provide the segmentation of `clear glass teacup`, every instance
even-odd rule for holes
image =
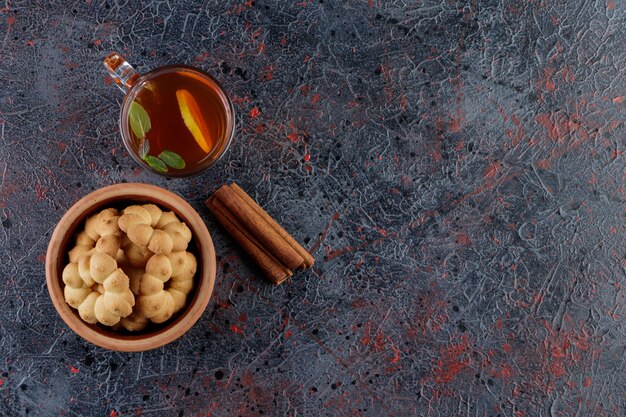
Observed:
[[[171,177],[184,177],[198,174],[216,163],[225,153],[233,138],[235,127],[235,117],[234,106],[224,89],[212,76],[197,68],[180,65],[163,66],[141,75],[115,51],[104,60],[104,64],[115,83],[126,94],[120,111],[119,126],[123,142],[131,156],[142,166],[160,175]]]

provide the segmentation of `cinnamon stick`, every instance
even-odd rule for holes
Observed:
[[[227,186],[222,186],[213,195],[222,202],[225,207],[239,222],[252,235],[258,240],[265,250],[273,255],[290,270],[294,270],[299,267],[304,263],[304,258],[265,220],[231,188]]]
[[[254,210],[264,220],[303,258],[304,262],[302,266],[304,268],[310,268],[314,263],[314,259],[307,250],[303,247],[282,227],[254,200],[236,183],[231,183],[230,188],[234,190],[236,194]]]
[[[270,253],[263,249],[263,245],[252,235],[248,232],[245,228],[226,208],[219,199],[218,200],[215,196],[211,197],[212,201],[212,205],[218,210],[225,214],[225,217],[236,227],[240,230],[244,237],[251,241],[259,251],[261,251],[267,256],[269,261],[271,261],[272,267],[276,266],[288,276],[292,276],[293,272],[284,265],[274,256]]]
[[[232,216],[220,201],[214,195],[206,201],[207,207],[211,210],[217,219],[231,236],[237,241],[244,250],[259,266],[270,280],[277,285],[281,283],[293,273],[283,265],[274,257],[266,252],[254,237],[249,235],[245,228],[240,224],[236,218]]]

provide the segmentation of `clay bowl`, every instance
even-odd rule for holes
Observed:
[[[60,220],[51,237],[46,256],[46,278],[48,290],[54,305],[60,316],[73,331],[86,340],[101,347],[113,350],[130,352],[151,350],[167,344],[182,336],[200,318],[208,303],[212,293],[215,280],[216,268],[215,252],[211,237],[203,221],[195,210],[179,196],[159,187],[137,183],[128,183],[109,186],[92,192],[73,205]],[[188,295],[186,307],[174,317],[161,325],[152,324],[142,332],[132,333],[124,331],[116,331],[98,324],[92,325],[83,321],[75,310],[65,302],[63,291],[62,271],[68,261],[67,251],[73,247],[76,232],[81,230],[87,217],[107,207],[123,208],[127,205],[153,203],[165,210],[174,211],[187,225],[194,234],[189,250],[195,254],[198,262],[198,270],[196,274],[194,290]]]

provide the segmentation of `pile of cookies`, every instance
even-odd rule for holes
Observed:
[[[190,229],[172,212],[162,211],[156,204],[130,205],[120,212],[114,208],[108,208],[86,219],[84,230],[77,234],[75,247],[69,251],[69,261],[62,273],[65,300],[72,307],[76,309],[83,320],[89,323],[98,323],[118,329],[123,328],[130,331],[143,330],[150,322],[163,324],[186,305],[187,297],[193,288],[197,264],[196,258],[187,249],[192,237]]]

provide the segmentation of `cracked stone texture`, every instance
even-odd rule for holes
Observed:
[[[114,0],[38,1],[6,0],[0,11],[0,223],[0,411],[7,416],[461,416],[622,416],[626,413],[625,134],[626,99],[625,4],[620,1],[546,1],[260,0],[119,2]],[[129,355],[100,349],[78,338],[58,316],[48,296],[44,275],[44,256],[54,224],[77,199],[95,189],[126,180],[156,184],[182,195],[202,214],[214,238],[219,262],[215,293],[203,317],[182,339],[154,351]],[[120,51],[140,72],[173,62],[195,65],[216,76],[235,99],[238,126],[234,144],[218,166],[193,179],[167,180],[139,170],[121,145],[117,121],[122,96],[106,77],[101,62],[110,51]],[[277,288],[267,283],[201,204],[208,195],[226,181],[237,181],[315,254],[316,266]]]

